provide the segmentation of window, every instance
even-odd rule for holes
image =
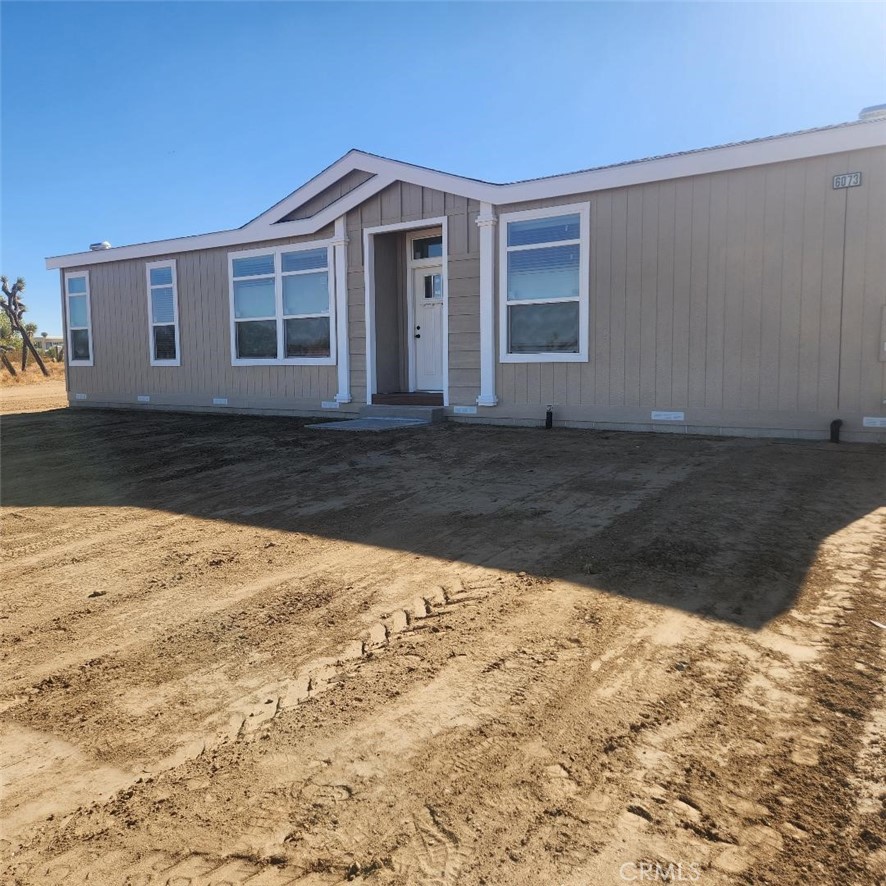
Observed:
[[[68,333],[68,363],[74,365],[93,366],[89,277],[88,271],[65,273],[66,308]]]
[[[230,268],[232,315],[232,363],[242,365],[279,363],[300,364],[330,364],[334,362],[330,251],[326,243],[320,247],[314,243],[303,246],[287,246],[229,254]]]
[[[503,362],[549,362],[586,361],[588,357],[589,235],[589,205],[581,204],[505,214],[501,216],[500,248],[501,264],[501,282],[500,357]]]
[[[413,260],[419,260],[442,257],[442,235],[428,237],[412,240]]]
[[[147,279],[150,362],[152,366],[180,366],[180,346],[176,268],[175,260],[147,263],[146,268]]]

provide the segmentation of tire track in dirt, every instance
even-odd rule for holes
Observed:
[[[802,450],[720,441],[606,441],[605,435],[553,435],[558,454],[516,444],[521,435],[496,432],[494,449],[476,435],[448,429],[422,436],[419,454],[403,439],[363,453],[346,442],[334,451],[336,463],[316,479],[285,467],[304,447],[275,452],[291,431],[230,418],[237,446],[250,453],[233,474],[210,463],[223,449],[206,433],[215,454],[197,475],[213,502],[235,525],[225,531],[225,546],[241,555],[259,540],[295,528],[304,514],[329,545],[304,558],[311,573],[258,589],[211,614],[201,614],[204,599],[299,566],[300,543],[273,561],[225,562],[205,581],[196,558],[200,532],[224,533],[203,516],[200,485],[166,474],[164,495],[192,512],[176,554],[183,579],[154,597],[125,576],[136,630],[150,630],[151,602],[163,601],[156,644],[136,642],[110,654],[68,691],[52,684],[10,717],[66,736],[61,714],[91,702],[97,712],[74,746],[93,767],[136,760],[152,767],[103,802],[93,795],[72,813],[26,827],[7,869],[23,884],[84,877],[97,884],[261,882],[402,884],[615,883],[623,861],[700,860],[706,883],[791,882],[790,856],[815,838],[814,826],[771,797],[806,797],[798,777],[850,775],[875,741],[877,668],[864,656],[870,675],[821,689],[821,666],[857,643],[859,582],[877,580],[877,570],[842,558],[856,546],[859,557],[883,529],[872,526],[856,537],[835,536],[794,601],[808,564],[809,536],[850,523],[866,498],[848,466],[861,450]],[[849,876],[875,869],[878,821],[870,805],[843,820],[808,810],[819,828],[833,825],[836,842],[863,845],[850,858]],[[520,568],[563,575],[575,567],[563,551],[584,535],[593,536],[575,565],[592,567],[571,583],[513,574]],[[110,643],[123,624],[109,608],[78,638]],[[824,714],[810,700],[848,693],[874,700]],[[224,500],[226,476],[246,482],[252,466],[266,478],[233,502]],[[831,714],[845,725],[848,751],[831,767],[822,751],[836,740]],[[496,465],[504,459],[524,481],[507,484]],[[173,618],[176,592],[198,595]],[[140,459],[143,445],[134,439],[116,451]],[[366,468],[346,491],[349,459]],[[169,446],[181,441],[165,418],[160,429]],[[434,583],[447,587],[443,602],[424,598]],[[328,503],[301,501],[290,482]],[[137,553],[132,557],[152,572],[160,562]],[[440,545],[416,544],[415,525]],[[160,711],[156,731],[145,728],[146,718]],[[139,753],[134,735],[142,728],[146,753]],[[283,471],[273,497],[266,487]],[[64,648],[53,638],[48,659]],[[50,675],[75,678],[74,667]]]
[[[247,737],[267,727],[275,717],[296,705],[325,691],[339,679],[342,667],[356,662],[388,643],[394,635],[418,627],[418,622],[435,614],[433,610],[479,598],[455,593],[449,599],[444,589],[439,587],[424,597],[413,597],[406,609],[395,610],[382,621],[376,622],[358,638],[348,641],[336,654],[311,660],[290,677],[282,678],[250,690],[245,694],[221,701],[195,732],[180,735],[173,750],[163,758],[127,758],[125,770],[109,769],[103,777],[93,761],[79,753],[73,745],[66,745],[41,733],[33,733],[33,738],[17,727],[7,728],[7,736],[25,749],[13,759],[12,774],[16,777],[7,784],[7,800],[16,810],[15,815],[2,822],[2,832],[13,835],[36,820],[52,807],[56,814],[60,812],[56,798],[59,777],[64,779],[71,809],[89,799],[104,799],[140,778],[155,776],[201,756],[225,743]],[[15,788],[24,783],[26,792],[34,775],[43,778],[49,796],[25,794],[27,804],[22,809]],[[47,782],[46,752],[37,754],[37,748],[48,743],[63,747],[55,756],[58,764]]]
[[[426,598],[414,598],[408,609],[393,611],[384,622],[376,623],[359,642],[359,649],[345,648],[337,659],[314,661],[304,674],[288,682],[270,687],[263,687],[258,698],[270,692],[278,693],[276,704],[265,706],[256,717],[241,716],[247,712],[245,704],[237,705],[234,727],[228,735],[218,735],[174,759],[163,760],[154,770],[155,775],[202,755],[227,741],[254,742],[257,733],[265,733],[273,720],[294,705],[316,697],[338,683],[345,668],[351,671],[361,663],[358,659],[369,660],[397,636],[423,627],[425,621],[456,607],[484,599],[489,587],[497,583],[488,582],[480,587],[472,587],[466,592],[458,587],[449,595],[440,588]],[[423,847],[405,868],[433,873],[433,877],[425,882],[435,882],[437,866],[447,884],[459,868],[458,855],[449,838],[434,821],[432,811],[414,819],[414,835]],[[265,838],[275,830],[272,824],[275,790],[262,795],[260,805],[264,824],[244,834],[245,843],[240,851],[242,858],[260,857],[252,844],[258,836]],[[339,795],[328,781],[305,778],[297,791],[299,796],[306,795],[314,803],[335,802]],[[90,872],[93,879],[102,882],[101,873],[115,868],[101,858],[88,862],[80,855],[80,873]],[[176,873],[192,864],[215,870],[216,861],[208,861],[202,854],[177,860]],[[69,870],[69,858],[63,857],[41,870],[50,878]],[[17,875],[25,883],[36,870],[19,861]],[[145,882],[164,882],[170,871],[164,870]],[[341,797],[349,796],[349,788],[341,787]],[[341,879],[336,877],[315,882],[337,882]],[[230,882],[252,882],[252,879],[237,879]],[[287,786],[285,797],[296,789]],[[511,683],[507,680],[503,691],[509,691]],[[279,882],[303,882],[281,878]],[[309,876],[304,882],[314,882]]]

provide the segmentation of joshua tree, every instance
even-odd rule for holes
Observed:
[[[38,324],[30,322],[23,325],[24,332],[28,337],[32,342],[38,331]],[[27,351],[23,346],[22,353],[22,369],[25,370],[27,362]]]
[[[13,332],[21,335],[23,341],[22,354],[22,369],[26,369],[27,353],[29,349],[44,375],[48,377],[49,373],[38,352],[31,341],[31,335],[36,333],[37,327],[33,324],[23,324],[22,318],[27,309],[19,296],[26,286],[24,278],[18,278],[11,288],[7,276],[1,276],[0,281],[2,288],[2,297],[0,297],[0,307],[8,318]]]

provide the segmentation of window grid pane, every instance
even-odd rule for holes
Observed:
[[[69,325],[73,328],[86,328],[88,325],[88,313],[85,295],[69,296]]]
[[[326,269],[328,265],[328,254],[326,249],[306,250],[281,254],[282,266],[282,273],[321,269]]]
[[[578,301],[545,305],[513,305],[508,307],[509,353],[516,354],[557,353],[579,353],[579,306]]]
[[[173,289],[169,287],[155,288],[151,290],[152,316],[152,323],[157,324],[174,324],[175,320],[174,311]]]
[[[172,286],[172,266],[165,266],[167,267],[153,268],[150,269],[150,286]]]
[[[545,247],[508,253],[508,287],[507,296],[509,301],[579,298],[580,274],[580,248],[577,244],[567,246]]]
[[[70,294],[85,294],[87,290],[86,281],[86,277],[72,277],[67,279],[67,292]]]
[[[90,350],[89,333],[87,329],[70,330],[71,346],[71,359],[76,361],[81,360],[85,361],[90,359]]]
[[[265,275],[273,275],[275,271],[274,253],[263,255],[245,258],[233,259],[233,271],[234,277],[254,276]]]
[[[277,350],[277,320],[263,320],[259,321],[236,322],[236,331],[237,355],[239,359],[276,359],[278,355]]]
[[[310,318],[288,319],[284,321],[285,327],[285,357],[330,357],[330,328],[329,317],[321,318]]]
[[[302,274],[283,277],[283,316],[329,314],[329,305],[328,273],[320,273]]]
[[[420,260],[429,258],[442,257],[442,236],[437,236],[433,237],[418,239],[413,241],[413,259]]]
[[[575,214],[508,223],[508,246],[519,246],[580,239],[580,214]]]
[[[268,318],[276,316],[276,308],[275,285],[273,277],[252,280],[234,282],[234,298],[235,318]]]
[[[154,348],[154,360],[174,360],[177,358],[176,349],[176,337],[174,325],[158,325],[153,328]]]

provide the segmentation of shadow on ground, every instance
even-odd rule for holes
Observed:
[[[881,447],[563,430],[552,431],[456,425],[373,434],[328,434],[306,429],[300,419],[64,409],[3,417],[2,498],[6,507],[140,507],[314,535],[545,576],[563,576],[615,594],[672,607],[756,629],[791,607],[822,540],[883,504],[886,463]]]

